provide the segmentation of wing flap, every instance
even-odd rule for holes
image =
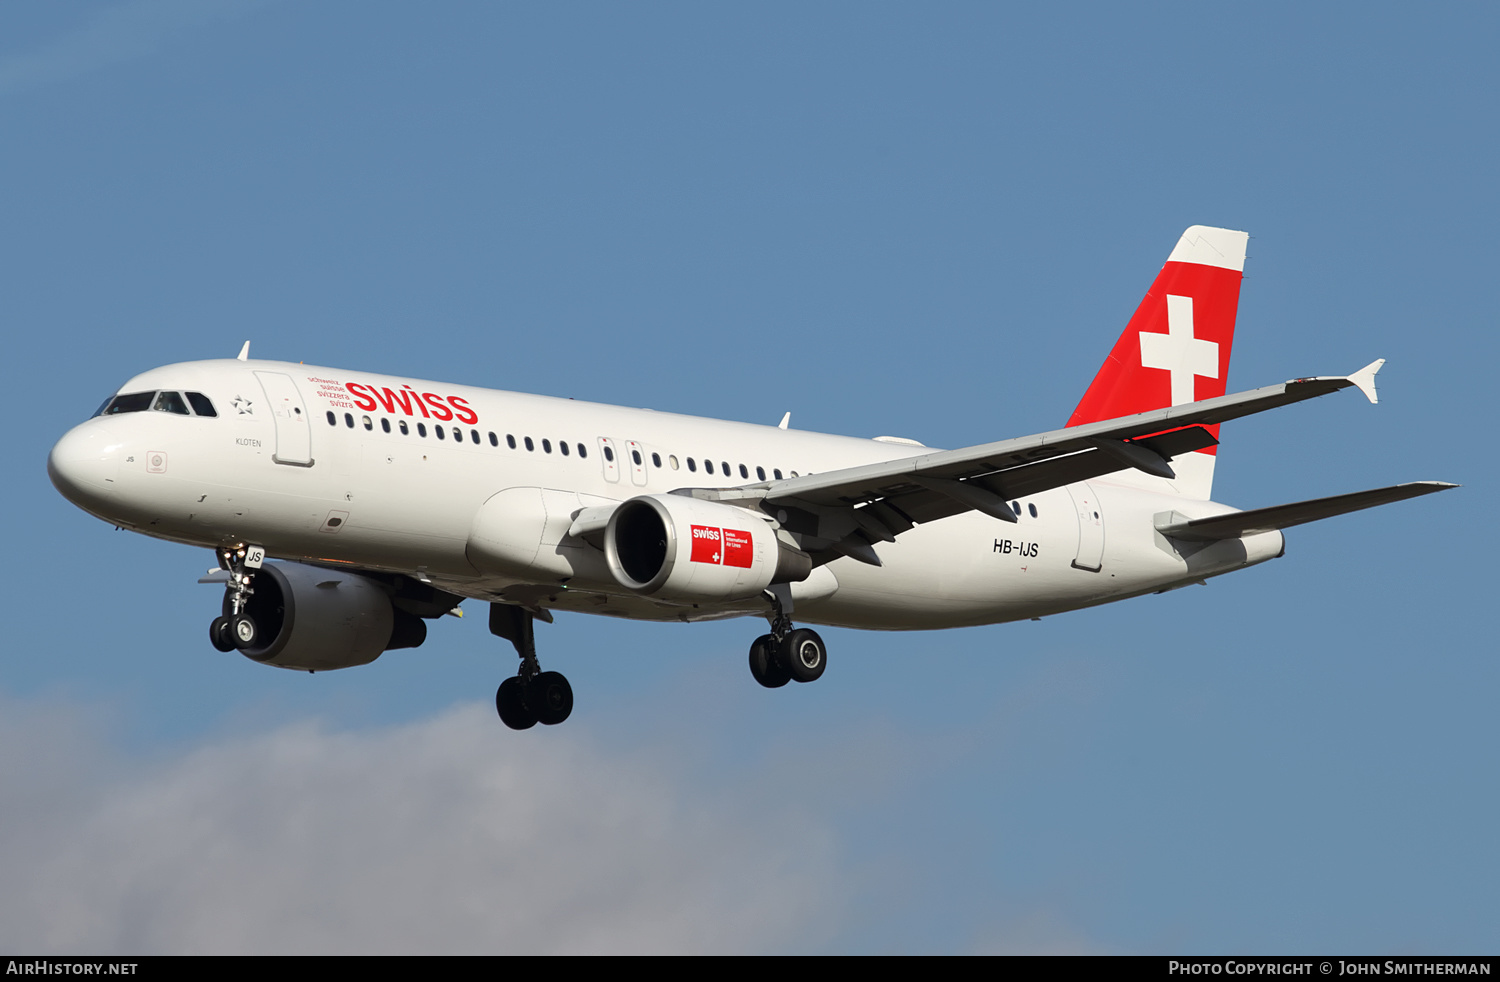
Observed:
[[[1156,527],[1163,535],[1193,541],[1207,541],[1236,538],[1261,532],[1283,529],[1351,512],[1454,488],[1459,485],[1444,482],[1429,481],[1410,483],[1187,521],[1167,520]]]

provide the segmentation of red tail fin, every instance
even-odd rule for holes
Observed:
[[[1185,231],[1068,422],[1073,426],[1219,396],[1225,393],[1247,237],[1244,232],[1195,225]],[[1173,465],[1180,475],[1172,490],[1207,498],[1211,487],[1214,448],[1177,458]],[[1217,438],[1218,425],[1208,427]]]

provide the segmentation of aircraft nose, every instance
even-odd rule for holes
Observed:
[[[122,442],[106,424],[96,420],[91,420],[67,432],[51,450],[48,459],[48,474],[53,484],[63,496],[81,507],[102,500],[114,491],[118,483]]]

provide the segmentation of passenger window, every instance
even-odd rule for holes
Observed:
[[[427,435],[425,423],[419,422],[417,424],[417,429],[419,437],[425,438]]]
[[[114,397],[103,411],[102,415],[110,415],[145,411],[149,408],[155,395],[155,391],[122,395]]]
[[[1010,506],[1012,512],[1019,516],[1021,513],[1021,507],[1018,501],[1011,501]]]
[[[691,473],[696,473],[697,469],[695,461],[693,457],[687,457],[686,461],[688,469]]]
[[[757,466],[756,471],[757,476],[758,480],[762,481],[766,480],[766,476],[764,468],[761,466]]]
[[[181,415],[190,415],[190,411],[179,393],[170,391],[161,391],[152,408],[157,411]]]
[[[353,429],[355,424],[352,415],[353,414],[345,413],[344,418],[347,427]]]
[[[656,468],[661,468],[662,466],[661,458],[659,453],[653,452],[651,456],[653,464]]]
[[[517,443],[513,435],[507,434],[506,440],[509,448],[513,450],[517,448]]]
[[[534,451],[535,447],[532,438],[527,435],[524,439],[525,448],[529,451]]]
[[[373,431],[373,420],[367,415],[362,417],[362,421],[364,428],[368,431]]]
[[[453,438],[456,443],[463,443],[463,435],[460,427],[453,427]]]
[[[582,443],[578,443],[577,448],[578,456],[581,458],[587,458],[587,451],[586,446]]]
[[[1033,502],[1027,505],[1028,511],[1031,517],[1035,518],[1038,517],[1038,513],[1036,505]]]
[[[640,452],[637,450],[632,450],[631,455],[633,463],[639,467],[642,463],[642,458]]]
[[[559,449],[563,456],[568,456],[570,453],[570,449],[569,444],[565,441],[559,441]]]
[[[782,473],[780,469],[773,469],[773,475],[776,480],[782,480],[783,478]]]
[[[406,420],[398,420],[398,426],[399,430],[402,435],[409,435],[409,428]]]
[[[480,444],[480,437],[477,430],[471,430],[471,442],[476,445]]]
[[[552,446],[549,439],[544,438],[542,441],[542,445],[544,452],[550,454],[552,451]]]
[[[714,466],[712,461],[706,459],[704,462],[704,466],[705,472],[711,475],[714,474]]]
[[[445,440],[446,436],[444,428],[441,426],[433,426],[434,434],[438,440]]]
[[[614,452],[610,446],[606,445],[604,448],[604,453],[606,461],[613,462],[614,460]]]
[[[749,475],[748,468],[742,462],[739,466],[740,475],[742,479],[748,479]]]
[[[334,412],[330,410],[326,414],[329,425],[333,426],[337,425],[336,417]]]
[[[730,465],[726,462],[721,462],[722,470],[724,477],[730,477],[731,473]]]
[[[382,417],[381,422],[382,430],[387,434],[391,433],[391,426],[388,418]]]
[[[186,396],[194,412],[200,417],[216,417],[217,413],[211,401],[202,392],[187,392]]]
[[[790,477],[795,478],[799,476],[797,470],[790,470]]]
[[[499,443],[497,435],[492,430],[488,434],[489,441],[492,447],[498,447]]]
[[[675,471],[679,469],[679,462],[675,455],[669,455],[668,460],[671,469]]]

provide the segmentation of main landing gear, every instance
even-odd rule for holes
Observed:
[[[210,641],[217,650],[225,652],[250,648],[256,644],[260,634],[259,626],[247,610],[250,598],[254,593],[252,586],[254,575],[262,566],[265,556],[264,548],[256,545],[244,545],[231,549],[218,549],[219,567],[230,573],[226,586],[226,606],[228,613],[213,619],[209,628]]]
[[[782,687],[790,681],[809,682],[817,680],[826,668],[826,648],[820,636],[811,629],[794,629],[788,615],[790,611],[790,596],[782,591],[768,590],[764,593],[773,606],[770,633],[757,638],[750,647],[749,662],[751,673],[758,683],[768,688]]]
[[[535,652],[533,615],[522,607],[492,602],[490,610],[490,629],[492,633],[513,643],[521,660],[518,674],[503,681],[496,694],[496,708],[502,722],[513,730],[529,729],[536,724],[555,725],[567,719],[573,707],[572,689],[565,677],[557,672],[541,671]]]

